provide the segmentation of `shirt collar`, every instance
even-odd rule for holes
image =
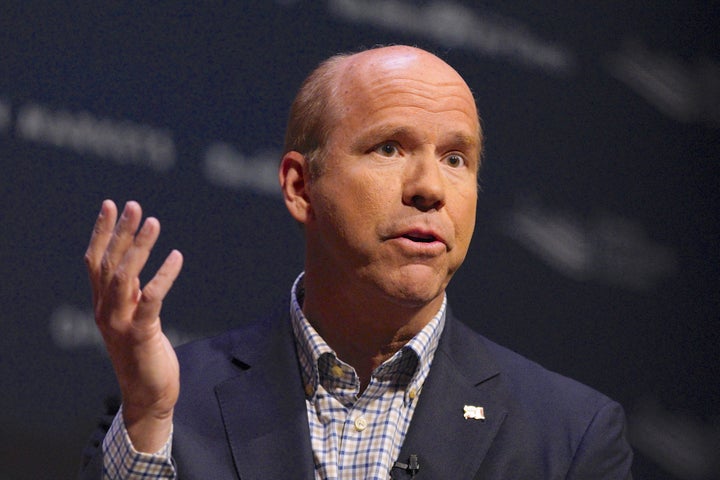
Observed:
[[[408,378],[405,398],[406,402],[412,402],[419,393],[428,374],[445,323],[447,298],[444,293],[442,305],[432,320],[405,345],[373,372],[373,376],[382,376],[400,373]],[[319,334],[306,318],[301,307],[304,295],[303,272],[296,278],[291,291],[290,316],[306,395],[311,398],[315,395],[320,379],[319,365],[321,357],[330,357],[331,364],[347,365],[338,358],[333,350]]]

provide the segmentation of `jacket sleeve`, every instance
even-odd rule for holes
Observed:
[[[105,399],[105,412],[98,419],[98,423],[97,427],[90,438],[82,453],[78,480],[101,480],[103,471],[102,445],[104,438],[108,431],[119,408],[120,404],[119,398],[115,396],[111,396]]]
[[[631,469],[633,453],[626,437],[625,418],[623,410],[620,405],[614,402],[609,402],[599,409],[589,424],[575,453],[566,479],[586,480],[590,479],[605,480],[632,480]]]

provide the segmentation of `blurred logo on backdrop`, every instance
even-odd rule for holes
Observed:
[[[36,103],[27,103],[20,106],[17,115],[15,129],[16,137],[21,140],[52,146],[79,154],[90,154],[124,164],[135,164],[149,167],[158,171],[166,171],[175,165],[177,157],[175,143],[169,131],[126,120],[116,120],[95,115],[86,111],[74,112],[62,109],[55,109]]]
[[[626,42],[618,51],[608,56],[605,63],[611,74],[624,83],[665,115],[681,122],[702,122],[716,127],[720,126],[720,65],[705,57],[697,59],[692,63],[684,62],[666,53],[652,50],[635,40]]]
[[[628,419],[628,436],[634,448],[651,458],[666,470],[681,479],[696,480],[720,478],[720,458],[718,454],[720,445],[720,421],[703,422],[700,418],[687,412],[669,411],[656,397],[648,396],[640,401]]]
[[[48,326],[51,339],[56,347],[61,350],[69,351],[87,348],[96,348],[105,354],[106,350],[100,333],[95,324],[94,317],[92,311],[80,309],[70,305],[64,304],[57,307],[51,315]],[[200,337],[200,335],[185,332],[169,326],[164,326],[163,331],[173,346],[177,346]]]
[[[17,116],[13,120],[13,108],[10,102],[0,98],[0,133],[9,134],[12,130],[17,140],[54,147],[80,155],[106,159],[120,165],[129,164],[163,173],[168,172],[176,166],[178,154],[173,132],[128,120],[115,120],[84,111],[73,112],[62,108],[53,108],[34,102],[29,102],[19,106]],[[202,155],[202,166],[205,179],[211,184],[219,187],[250,191],[262,195],[279,196],[277,173],[281,152],[272,149],[262,150],[248,156],[230,143],[215,140],[207,146]]]
[[[490,13],[480,15],[469,8],[454,2],[446,1],[434,1],[422,6],[396,0],[329,0],[328,7],[331,14],[357,24],[368,24],[402,33],[422,35],[436,41],[443,46],[465,48],[487,56],[499,58],[518,64],[535,67],[551,73],[562,74],[572,70],[576,62],[575,55],[561,45],[544,40],[531,32],[530,28],[513,19]]]
[[[206,149],[203,156],[203,172],[208,182],[217,186],[248,190],[261,194],[279,197],[280,191],[278,177],[278,167],[281,156],[280,152],[275,150],[265,150],[252,155],[246,155],[234,146],[225,142],[213,142]]]
[[[636,291],[645,291],[653,289],[663,280],[677,274],[678,260],[674,251],[653,241],[638,222],[614,215],[604,214],[589,218],[585,218],[543,206],[536,202],[519,202],[505,217],[502,227],[503,232],[548,265],[567,276],[578,281],[595,281]]]

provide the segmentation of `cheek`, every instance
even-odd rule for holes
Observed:
[[[474,231],[476,216],[476,209],[477,195],[474,193],[467,193],[466,195],[462,195],[458,200],[455,218],[455,227],[458,240],[466,248],[470,241]]]
[[[350,209],[347,213],[361,224],[368,224],[383,217],[387,211],[400,200],[393,198],[394,188],[387,175],[374,172],[365,172],[361,174],[356,174],[345,180],[342,184],[338,186],[336,194],[344,198],[343,203]]]
[[[316,207],[315,212],[319,224],[324,225],[324,229],[331,230],[333,235],[343,239],[343,243],[352,245],[366,242],[368,238],[376,235],[377,228],[389,206],[389,200],[380,196],[381,189],[369,188],[378,185],[375,181],[358,179],[354,182],[343,178],[343,182],[332,182],[332,186],[316,192],[315,199]]]

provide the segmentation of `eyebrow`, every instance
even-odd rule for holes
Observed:
[[[480,144],[480,140],[478,136],[474,135],[470,135],[460,132],[455,132],[450,135],[451,140],[448,142],[444,142],[455,146],[459,146],[461,150],[475,149],[479,149]]]
[[[378,141],[383,141],[389,139],[409,137],[412,134],[409,128],[400,126],[384,125],[379,126],[375,126],[364,132],[363,132],[352,142],[351,147],[354,150],[364,150],[369,146],[373,146]]]
[[[400,139],[414,136],[412,129],[404,126],[382,125],[371,128],[362,133],[352,142],[351,147],[354,150],[364,150],[376,142],[391,139]],[[450,145],[461,150],[468,150],[475,149],[479,150],[480,140],[478,135],[470,135],[460,131],[455,131],[441,138],[438,146]]]

